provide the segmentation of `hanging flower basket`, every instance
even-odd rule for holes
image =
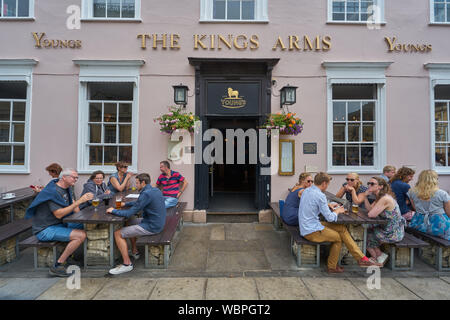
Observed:
[[[192,133],[194,132],[194,123],[200,119],[191,112],[187,113],[187,112],[181,110],[177,107],[169,107],[169,112],[158,117],[154,119],[154,122],[158,122],[160,126],[161,133],[172,134],[175,130],[179,129],[183,129],[187,130]]]
[[[299,134],[303,131],[303,123],[301,119],[297,117],[295,117],[295,113],[279,113],[275,114],[269,114],[268,118],[266,123],[261,127],[268,130],[268,134],[270,134],[270,129],[280,129],[280,134],[285,135],[293,135],[295,136]]]

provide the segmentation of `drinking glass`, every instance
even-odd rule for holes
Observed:
[[[121,209],[121,207],[122,197],[117,197],[116,200],[116,209]]]
[[[359,208],[358,204],[352,204],[352,212],[354,213],[358,213],[359,209]]]
[[[92,200],[92,204],[94,207],[94,211],[97,211],[97,206],[99,205],[100,201],[98,198],[96,198]]]

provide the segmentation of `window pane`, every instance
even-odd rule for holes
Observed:
[[[119,128],[119,143],[130,143],[131,145],[131,125],[120,125]]]
[[[123,0],[122,7],[122,17],[125,18],[135,18],[135,0]]]
[[[225,19],[225,1],[223,0],[214,0],[213,7],[213,18],[216,19]]]
[[[435,158],[436,166],[446,166],[446,150],[445,146],[436,146],[435,153]]]
[[[337,100],[335,99],[344,100],[373,100],[377,99],[376,94],[376,85],[367,84],[361,85],[350,85],[344,84],[342,85],[333,85],[332,99]]]
[[[333,159],[332,161],[334,166],[345,166],[345,146],[341,145],[337,145],[333,146]]]
[[[107,17],[109,18],[113,18],[120,17],[120,0],[107,0]]]
[[[0,81],[0,99],[26,99],[27,91],[27,83],[24,81]]]
[[[255,18],[255,1],[253,0],[251,1],[243,1],[242,4],[242,19],[247,20],[254,20]]]
[[[11,165],[11,146],[0,146],[0,165]]]
[[[448,1],[447,3],[447,21],[445,22],[450,22],[450,4]]]
[[[23,123],[14,123],[13,126],[13,141],[16,142],[24,142],[24,131],[25,127]]]
[[[333,127],[333,141],[338,142],[345,142],[345,124],[334,124]]]
[[[102,165],[102,159],[103,155],[102,154],[102,149],[104,149],[100,146],[92,146],[90,147],[89,148],[89,164],[92,165]]]
[[[9,142],[9,138],[10,124],[8,123],[0,123],[0,142]]]
[[[240,19],[240,1],[236,0],[228,0],[227,3],[227,19],[231,20]]]
[[[373,6],[373,1],[361,1],[361,13],[373,14],[371,13],[374,11]],[[369,8],[372,6],[371,10],[369,12]]]
[[[336,21],[345,21],[345,13],[333,13],[333,20]]]
[[[92,143],[101,143],[101,125],[99,124],[90,124],[89,127],[89,142]]]
[[[132,122],[132,104],[121,104],[123,103],[119,104],[119,122]]]
[[[444,142],[448,141],[448,124],[446,123],[436,123],[435,132],[435,140]]]
[[[347,146],[347,165],[350,166],[358,166],[360,165],[359,160],[359,146]]]
[[[21,17],[28,17],[29,15],[29,0],[19,0],[18,5],[18,16]]]
[[[104,125],[104,143],[117,143],[116,136],[116,125]]]
[[[360,121],[361,119],[361,103],[359,102],[349,102],[348,105],[348,121]]]
[[[117,104],[113,103],[105,103],[104,106],[104,122],[116,122],[117,120]]]
[[[435,99],[438,100],[450,100],[450,85],[437,85],[439,86],[435,86]]]
[[[349,124],[348,129],[348,141],[356,142],[360,142],[360,124]]]
[[[104,150],[104,165],[115,165],[115,164],[117,161],[117,147],[115,146],[110,146],[106,147],[105,145]]]
[[[3,0],[4,7],[3,8],[3,16],[10,17],[16,17],[16,0]]]
[[[24,102],[14,102],[13,107],[13,121],[25,121],[25,109],[26,103]]]
[[[447,103],[435,103],[435,120],[438,121],[447,121],[448,119],[448,112]]]
[[[0,122],[1,120],[6,121],[10,121],[10,113],[11,103],[8,101],[0,101]]]
[[[24,161],[25,155],[24,157],[25,151],[25,147],[23,146],[14,146],[13,153],[13,165],[24,165]]]
[[[363,102],[363,121],[375,121],[375,103],[373,102]]]
[[[106,17],[106,0],[94,0],[93,5],[93,16],[96,17]]]
[[[119,161],[123,161],[130,164],[132,163],[132,148],[131,146],[129,147],[119,147]]]
[[[364,145],[366,146],[361,146],[361,165],[366,166],[373,166],[374,164],[374,149],[373,145]]]
[[[435,3],[434,7],[435,21],[436,22],[445,22],[445,4],[443,3]]]
[[[88,100],[124,100],[133,101],[133,83],[120,83],[98,82],[92,82],[88,84]]]
[[[373,124],[364,124],[363,127],[363,142],[370,142],[375,141],[375,125]]]
[[[347,4],[347,20],[350,21],[359,21],[359,2],[355,1],[348,1]]]
[[[345,1],[333,1],[333,13],[345,13]]]
[[[345,121],[346,119],[346,103],[344,102],[333,102],[333,120],[336,121]]]
[[[102,104],[100,103],[90,103],[89,116],[89,122],[101,122],[102,120]]]

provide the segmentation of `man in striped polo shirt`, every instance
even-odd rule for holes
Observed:
[[[174,206],[178,203],[178,199],[184,191],[188,184],[185,178],[178,172],[174,171],[170,169],[170,163],[167,161],[161,161],[160,164],[160,169],[162,173],[157,180],[156,185],[162,192],[165,199],[165,205],[167,209]],[[181,185],[181,191],[180,188],[180,183]]]

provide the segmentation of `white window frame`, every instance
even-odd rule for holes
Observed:
[[[349,172],[356,172],[362,174],[379,174],[386,162],[386,83],[385,69],[390,66],[393,62],[324,62],[322,65],[326,68],[327,78],[327,172],[331,174],[345,174]],[[377,142],[374,148],[374,166],[333,166],[332,160],[333,132],[333,107],[332,90],[334,84],[373,84],[377,85],[377,101],[375,105],[375,135]]]
[[[241,20],[213,19],[213,0],[200,0],[200,22],[207,22],[230,23],[265,23],[269,22],[268,15],[268,0],[255,0],[255,20]]]
[[[333,20],[333,0],[328,0],[328,8],[327,23],[338,24],[349,24],[366,25],[368,21],[347,21],[347,17],[345,13],[345,20]],[[374,5],[378,6],[380,9],[380,15],[374,17],[374,23],[377,24],[385,25],[386,24],[385,17],[385,5],[384,0],[372,0],[374,1]],[[348,0],[341,0],[346,2],[350,0]]]
[[[434,8],[435,0],[429,0],[430,6],[430,24],[443,25],[450,25],[450,21],[438,22],[435,19],[435,12]],[[447,10],[445,10],[445,16],[447,16]],[[447,1],[450,5],[450,1],[447,0]],[[444,20],[446,20],[449,18],[447,17],[448,18]]]
[[[87,84],[90,82],[134,82],[132,110],[132,162],[130,168],[131,171],[137,172],[138,164],[138,134],[139,130],[138,126],[139,106],[139,74],[140,68],[145,62],[142,60],[116,60],[112,61],[102,60],[74,60],[75,65],[80,66],[79,84],[78,131],[78,144],[77,167],[78,172],[84,174],[89,174],[96,170],[101,170],[108,174],[111,174],[117,171],[115,166],[95,166],[89,165],[89,144],[88,140],[89,136],[89,102],[87,98]]]
[[[435,86],[440,85],[450,85],[450,63],[428,63],[423,66],[429,70],[430,84],[430,108],[431,130],[431,158],[430,156],[432,170],[433,169],[439,174],[450,174],[450,166],[436,166],[435,157],[435,149],[436,144],[435,131],[435,98],[434,90]]]
[[[0,16],[0,20],[34,20],[34,0],[29,0],[29,15],[25,17],[18,17],[18,0],[16,0],[16,16],[14,17],[8,17]],[[3,1],[5,0],[0,0],[0,11],[2,10],[3,6]]]
[[[135,0],[135,17],[133,18],[110,17],[94,17],[93,14],[93,0],[82,0],[82,17],[81,21],[120,21],[141,22],[141,0]]]
[[[23,81],[27,82],[27,93],[25,115],[25,121],[24,142],[25,148],[24,161],[24,165],[0,165],[0,173],[15,174],[30,174],[30,143],[31,121],[32,97],[32,76],[33,68],[38,62],[32,59],[0,59],[0,81]]]

